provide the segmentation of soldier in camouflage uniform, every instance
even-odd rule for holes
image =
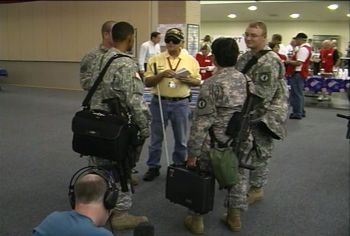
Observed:
[[[212,52],[214,56],[214,62],[217,67],[217,72],[211,77],[204,81],[200,91],[188,142],[188,151],[187,166],[195,166],[197,158],[200,157],[200,162],[201,168],[208,165],[209,161],[209,155],[210,143],[209,128],[213,128],[214,133],[216,137],[220,142],[225,143],[230,137],[225,134],[228,123],[234,112],[240,112],[247,96],[246,85],[247,81],[245,76],[234,67],[236,63],[239,52],[238,46],[235,40],[231,38],[219,38],[214,41],[212,45]],[[198,215],[188,215],[185,220],[185,224],[192,233],[199,234],[203,233],[204,229],[202,216]],[[225,205],[228,214],[227,219],[229,227],[232,228],[231,223],[235,213],[234,207],[239,208],[243,203],[236,201],[232,197],[225,200]],[[244,186],[244,176],[242,169],[239,175],[239,182],[232,188],[228,192],[228,196],[234,196],[236,190],[239,189],[239,194]]]
[[[250,185],[250,189],[248,193],[248,203],[251,204],[263,198],[263,186],[267,183],[268,167],[268,162],[272,155],[273,145],[273,139],[283,139],[286,135],[286,128],[285,123],[287,118],[288,108],[288,91],[284,76],[284,68],[283,64],[276,54],[271,51],[269,51],[258,59],[257,63],[250,68],[246,74],[253,80],[255,92],[252,92],[264,100],[254,108],[254,118],[255,124],[252,128],[251,133],[250,148],[245,150],[246,155],[249,155],[252,165],[256,167],[255,171],[251,171],[249,181]],[[251,50],[242,55],[238,60],[236,67],[241,72],[249,60],[263,50],[270,50],[266,45],[267,30],[266,25],[262,22],[249,23],[245,33],[245,40],[247,47]]]
[[[91,109],[98,109],[110,112],[110,107],[102,101],[109,99],[118,98],[121,104],[124,108],[129,109],[132,115],[133,123],[139,126],[141,138],[146,139],[149,135],[149,125],[150,115],[146,104],[143,99],[143,91],[144,87],[143,82],[137,71],[138,71],[137,64],[129,56],[115,59],[108,68],[101,83],[94,94],[91,100]],[[128,55],[126,52],[132,49],[134,38],[134,30],[133,26],[126,22],[115,23],[112,29],[113,47],[109,49],[106,53],[99,56],[94,60],[91,79],[86,84],[88,88],[91,88],[96,78],[107,62],[111,57],[117,54]],[[146,216],[134,216],[127,213],[132,204],[130,192],[124,192],[120,191],[117,204],[112,213],[112,227],[119,230],[135,228],[140,223],[149,221]],[[99,158],[93,157],[90,164],[101,166],[110,169],[117,164],[112,161]],[[141,147],[137,155],[140,154],[142,147]]]
[[[113,26],[116,22],[114,21],[107,21],[102,25],[101,29],[102,39],[102,43],[96,48],[85,55],[82,59],[80,65],[80,83],[83,89],[85,90],[89,90],[90,88],[89,86],[92,75],[92,68],[95,60],[99,57],[104,54],[113,46],[113,42],[111,34],[111,30]]]

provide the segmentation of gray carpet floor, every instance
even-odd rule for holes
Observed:
[[[46,215],[55,210],[70,210],[67,195],[70,177],[78,169],[86,165],[86,161],[71,150],[72,133],[70,129],[72,116],[78,109],[85,93],[77,91],[72,91],[18,87],[3,84],[0,94],[0,236],[16,236],[31,235],[32,228],[39,224]],[[242,216],[243,227],[241,232],[233,235],[260,236],[349,236],[349,140],[345,139],[347,121],[336,117],[337,113],[349,114],[349,110],[341,110],[307,107],[307,117],[302,120],[288,120],[288,137],[283,141],[277,141],[270,167],[269,182],[265,189],[265,199],[249,208]],[[170,203],[165,197],[165,181],[166,163],[163,157],[161,172],[161,176],[151,183],[141,182],[136,188],[132,213],[146,215],[154,226],[157,236],[185,236],[190,235],[182,223],[187,211],[184,207]],[[225,192],[216,190],[214,210],[205,216],[205,236],[224,236],[233,234],[219,220],[224,211],[223,202]],[[142,157],[137,167],[140,180],[147,168],[145,164],[148,147],[146,143],[143,150]],[[121,236],[133,236],[132,230],[115,233]],[[172,150],[172,135],[169,128],[168,135],[170,153]]]

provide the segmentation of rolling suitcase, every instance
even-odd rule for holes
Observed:
[[[196,213],[203,214],[207,213],[213,209],[214,198],[215,192],[215,180],[213,176],[206,173],[200,172],[197,170],[190,170],[183,166],[174,166],[170,165],[167,170],[166,189],[166,198],[172,202],[179,204],[188,208]]]

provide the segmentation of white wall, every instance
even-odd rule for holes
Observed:
[[[342,22],[265,22],[267,26],[268,30],[268,39],[271,39],[272,34],[277,33],[281,34],[283,38],[283,44],[288,45],[291,38],[295,36],[297,33],[302,32],[306,33],[310,38],[314,35],[340,35],[339,49],[343,54],[347,48],[349,40],[349,21],[344,21]],[[201,34],[201,38],[208,34],[213,36],[216,35],[230,35],[235,36],[243,34],[249,22],[213,22],[215,23],[201,22],[201,28],[200,32]]]

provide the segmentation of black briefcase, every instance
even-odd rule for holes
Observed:
[[[130,142],[129,137],[127,121],[124,120],[115,115],[103,111],[95,110],[83,110],[76,113],[72,122],[73,139],[72,146],[74,151],[83,155],[89,155],[111,160],[120,160],[126,157],[128,147]]]
[[[214,198],[215,192],[215,180],[213,176],[207,173],[201,172],[197,170],[190,170],[183,166],[169,166],[167,170],[166,191],[166,198],[170,200],[171,202],[179,204],[186,207],[195,212],[201,214],[207,213],[213,209]]]

